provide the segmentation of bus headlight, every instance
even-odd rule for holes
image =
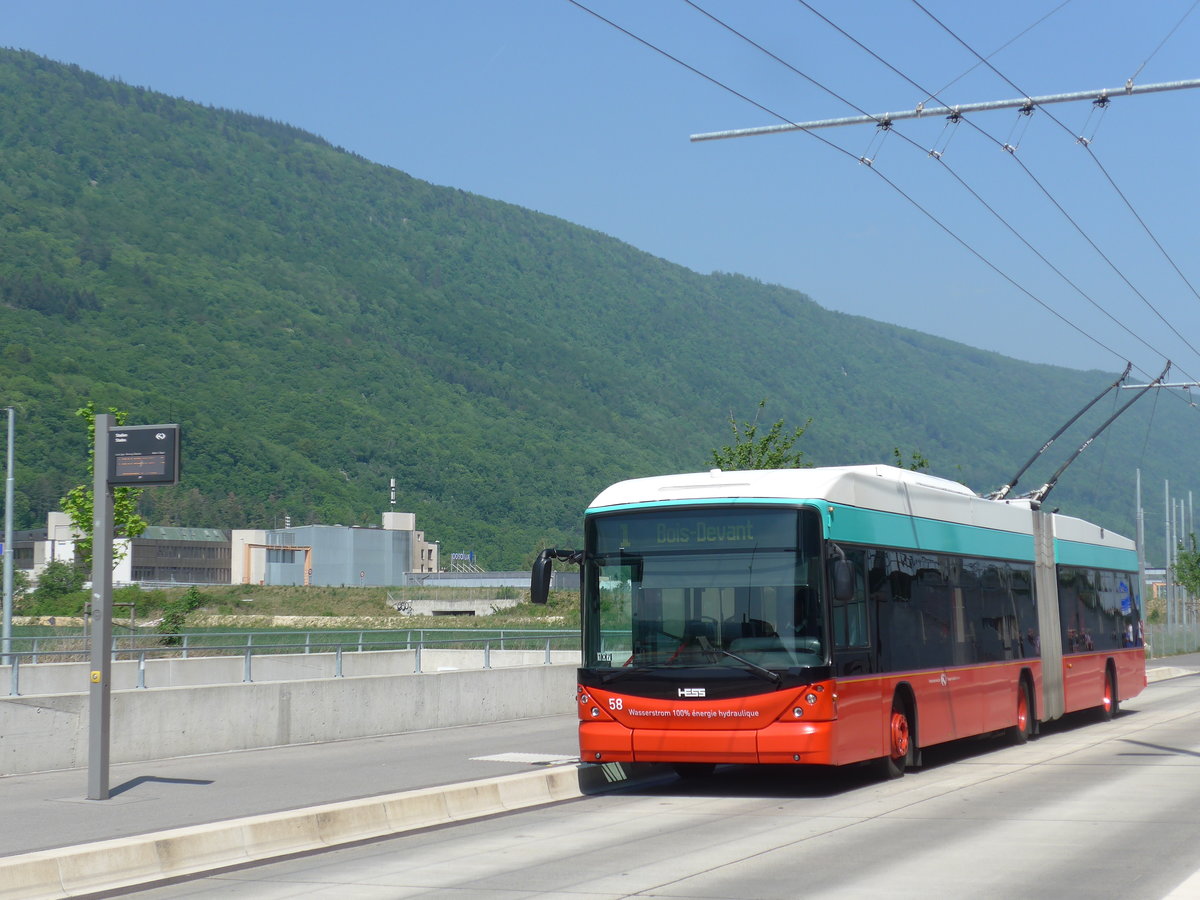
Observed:
[[[806,695],[805,700],[811,705],[809,706],[817,704],[818,698],[815,693],[810,693]]]
[[[600,710],[596,707],[592,707],[591,712],[591,717],[595,718],[600,716]]]
[[[802,718],[804,714],[804,710],[800,707],[795,707],[793,710],[793,714],[795,718]]]

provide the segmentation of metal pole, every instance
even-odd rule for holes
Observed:
[[[1196,550],[1194,539],[1195,537],[1194,515],[1193,496],[1191,489],[1188,493],[1187,513],[1188,524],[1186,529],[1189,541],[1187,549]],[[1194,624],[1195,618],[1195,597],[1189,593],[1185,600],[1185,619],[1189,625]]]
[[[1166,622],[1168,633],[1172,624],[1171,591],[1172,572],[1171,567],[1171,521],[1169,485],[1169,481],[1165,479],[1164,484],[1165,496],[1164,500],[1165,522],[1165,551],[1164,574],[1164,595]]]
[[[3,559],[3,603],[2,652],[4,664],[10,664],[12,633],[13,595],[13,537],[12,533],[14,480],[14,421],[15,411],[13,407],[8,407],[7,454],[5,493],[5,505]]]
[[[1176,499],[1174,503],[1174,522],[1173,567],[1177,567],[1179,560],[1179,553],[1183,538],[1182,534],[1183,516],[1183,499]],[[1180,631],[1184,625],[1183,613],[1185,589],[1176,577],[1174,597],[1176,630]]]
[[[113,498],[108,482],[108,432],[114,425],[114,417],[109,414],[99,414],[95,416],[93,467],[92,591],[91,595],[93,622],[91,638],[91,661],[89,707],[89,750],[88,799],[101,800],[109,798],[109,757],[110,743],[112,622],[111,613],[112,570]]]
[[[1141,476],[1140,467],[1136,470],[1135,489],[1135,507],[1136,537],[1138,568],[1138,593],[1137,598],[1139,605],[1138,613],[1140,619],[1144,621],[1146,617],[1145,607],[1147,594],[1145,548],[1144,511],[1142,505]]]
[[[1185,540],[1184,530],[1185,526],[1185,510],[1183,498],[1179,498],[1176,502],[1176,519],[1175,564],[1178,565],[1179,555]],[[1180,582],[1176,598],[1176,621],[1181,626],[1187,625],[1185,612],[1186,604],[1186,588]]]

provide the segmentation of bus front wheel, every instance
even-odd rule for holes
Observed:
[[[910,708],[898,694],[893,700],[888,727],[888,753],[881,761],[882,774],[889,779],[901,778],[908,767],[912,765],[915,758],[915,749],[912,732]]]

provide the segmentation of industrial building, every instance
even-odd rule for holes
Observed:
[[[225,531],[221,529],[150,526],[138,538],[114,540],[114,549],[124,556],[114,570],[114,585],[215,584],[315,585],[320,586],[400,586],[438,571],[438,544],[426,541],[423,532],[416,530],[415,514],[384,512],[382,527],[308,525],[286,529]],[[14,567],[36,577],[52,560],[75,562],[77,535],[64,512],[50,512],[45,530],[14,532]]]
[[[235,530],[232,534],[232,582],[274,585],[363,586],[399,586],[408,583],[409,575],[438,572],[438,545],[425,540],[424,533],[416,529],[415,515],[410,513],[385,512],[381,528],[309,525],[279,530]]]

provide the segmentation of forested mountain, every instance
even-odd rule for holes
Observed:
[[[131,423],[182,423],[184,483],[145,492],[142,511],[153,524],[272,527],[288,513],[294,522],[377,524],[395,476],[399,502],[445,550],[470,549],[489,567],[519,566],[544,541],[575,542],[582,508],[603,486],[619,478],[708,467],[711,449],[729,442],[728,417],[749,418],[765,397],[767,421],[812,422],[800,445],[816,464],[891,462],[894,447],[927,455],[935,472],[982,489],[998,486],[1055,428],[1116,375],[1032,365],[907,330],[825,310],[803,294],[734,275],[702,275],[565,221],[421,180],[355,156],[288,125],[171,98],[21,52],[0,50],[0,405],[17,407],[16,527],[35,527],[87,470],[86,429],[72,412],[89,400],[129,411]],[[1144,399],[1071,468],[1053,497],[1054,504],[1132,534],[1134,469],[1160,494],[1163,477],[1185,486],[1189,470],[1179,451],[1200,439],[1196,411],[1165,397]],[[1081,432],[1023,481],[1034,487],[1087,432]]]

